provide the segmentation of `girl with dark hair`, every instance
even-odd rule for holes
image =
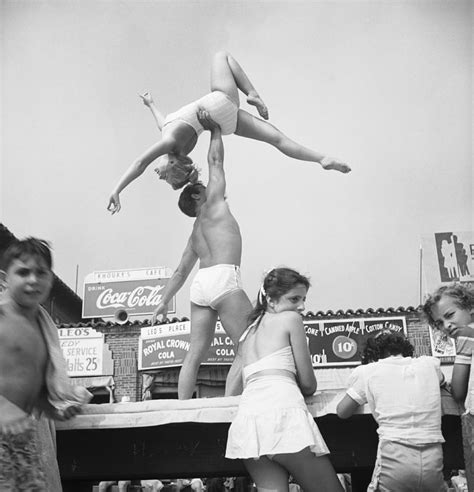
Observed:
[[[440,361],[433,357],[424,356],[417,358],[412,357],[414,349],[403,334],[388,330],[383,330],[369,339],[362,353],[363,365],[356,368],[350,376],[347,393],[337,406],[337,413],[340,418],[349,418],[361,405],[368,404],[373,415],[378,424],[379,444],[376,463],[368,491],[427,492],[439,492],[447,490],[443,477],[443,454],[441,445],[444,441],[441,431],[441,404],[440,385],[444,383],[444,377],[440,369]]]
[[[241,337],[238,350],[243,358],[244,389],[237,414],[229,430],[226,454],[227,458],[244,460],[244,464],[259,490],[269,490],[281,492],[288,492],[288,481],[290,473],[306,492],[318,491],[339,492],[343,490],[328,457],[329,451],[320,432],[306,406],[303,395],[312,395],[316,390],[316,381],[307,344],[303,322],[301,316],[310,282],[306,277],[289,268],[276,268],[268,273],[259,292],[256,306],[250,317],[250,325]]]
[[[389,329],[385,329],[376,334],[375,336],[368,338],[365,346],[361,353],[361,360],[362,364],[368,364],[372,362],[376,362],[380,359],[401,354],[404,357],[412,357],[414,352],[414,348],[410,342],[404,336]]]
[[[129,168],[122,177],[110,196],[108,210],[115,214],[121,209],[119,195],[123,189],[143,173],[148,166],[159,157],[163,156],[159,165],[155,170],[161,179],[165,180],[175,189],[179,189],[188,183],[194,184],[198,179],[198,172],[188,155],[194,148],[203,129],[197,117],[198,110],[205,110],[220,127],[223,135],[232,134],[268,143],[287,156],[299,160],[319,163],[325,169],[348,173],[352,169],[343,162],[305,147],[289,138],[273,125],[268,122],[268,109],[238,62],[228,53],[221,51],[214,56],[211,71],[211,92],[205,96],[164,117],[156,107],[150,94],[146,93],[141,96],[144,103],[150,109],[159,129],[163,133],[163,138],[142,154]],[[239,108],[239,90],[245,94],[247,103],[256,107],[261,119]]]

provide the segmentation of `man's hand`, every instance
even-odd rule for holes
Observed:
[[[156,325],[158,321],[157,317],[162,316],[161,322],[167,319],[168,307],[168,303],[161,302],[155,310],[151,319],[151,325]]]
[[[220,126],[212,119],[210,115],[207,111],[203,109],[199,109],[197,113],[197,116],[198,120],[205,130],[208,130],[212,132],[218,130],[220,131]]]

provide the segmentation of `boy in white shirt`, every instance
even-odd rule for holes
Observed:
[[[349,388],[337,408],[337,413],[340,418],[348,418],[362,405],[367,404],[378,424],[379,444],[376,463],[368,491],[393,492],[417,491],[422,492],[439,492],[447,490],[443,477],[443,458],[442,445],[444,441],[441,431],[441,403],[440,386],[445,380],[440,368],[440,362],[436,358],[424,356],[417,358],[412,357],[414,349],[404,335],[387,330],[383,330],[373,337],[369,338],[363,352],[361,365],[354,370],[349,379]]]

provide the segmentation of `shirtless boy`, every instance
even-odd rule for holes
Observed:
[[[199,269],[191,286],[191,329],[190,348],[180,372],[178,384],[178,395],[180,399],[188,399],[192,397],[196,382],[199,367],[211,345],[218,315],[226,332],[237,346],[239,338],[246,327],[247,319],[253,307],[242,288],[240,273],[242,242],[239,226],[231,212],[225,198],[225,177],[223,165],[224,151],[220,128],[210,117],[206,111],[200,110],[197,115],[202,126],[211,132],[211,137],[208,155],[209,179],[207,187],[200,183],[189,185],[182,191],[179,201],[180,210],[187,215],[196,218],[192,232],[179,264],[164,292],[162,301],[155,311],[152,321],[154,323],[159,315],[166,316],[169,301],[182,286],[199,259]],[[228,375],[226,385],[226,396],[239,394],[242,389],[240,356],[236,356]]]
[[[49,350],[41,324],[45,324],[47,319],[52,323],[40,304],[46,300],[52,287],[53,280],[51,252],[46,242],[33,238],[29,238],[12,244],[6,251],[4,259],[7,285],[6,297],[0,305],[0,490],[5,492],[32,491],[44,491],[48,490],[35,441],[35,435],[37,423],[32,414],[45,410],[49,417],[61,420],[70,418],[79,412],[80,404],[88,400],[89,394],[84,388],[69,391],[67,406],[54,406],[47,398],[50,389],[46,387],[46,370],[50,363]]]

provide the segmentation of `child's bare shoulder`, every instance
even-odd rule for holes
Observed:
[[[282,320],[301,320],[302,319],[301,314],[295,311],[283,311],[279,313],[278,314],[278,318]]]
[[[11,308],[10,303],[4,301],[0,303],[0,321],[7,321],[7,320],[15,318],[15,315]]]

